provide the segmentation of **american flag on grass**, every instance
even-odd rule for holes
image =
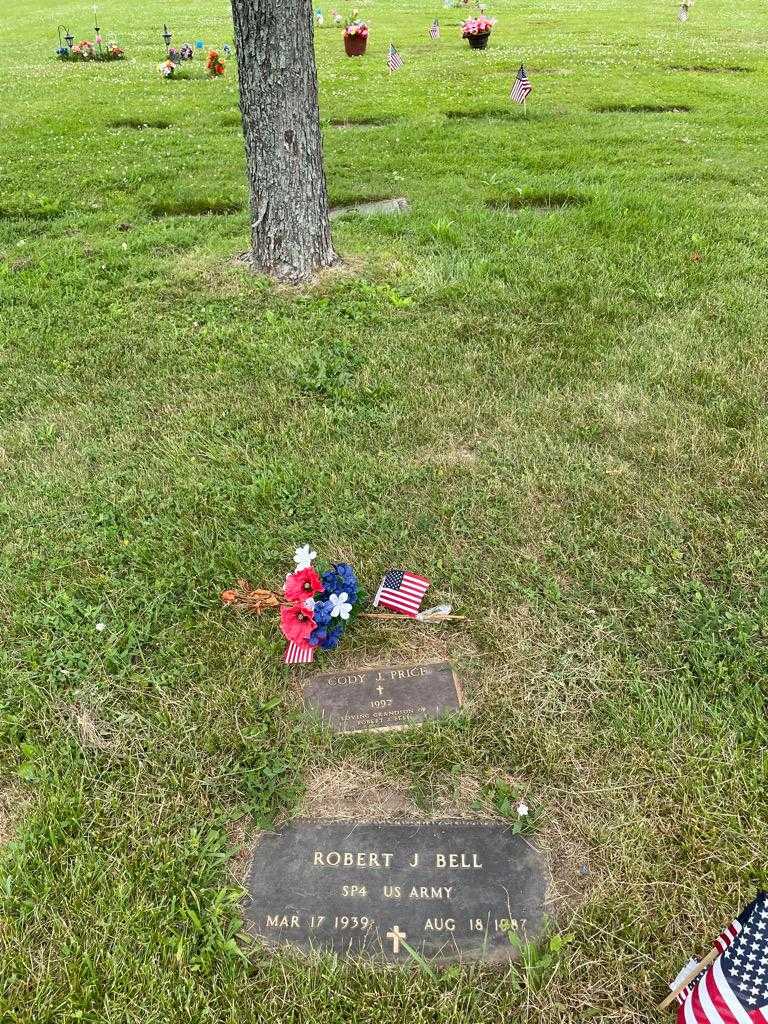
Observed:
[[[302,647],[290,641],[286,649],[284,660],[284,664],[307,664],[313,661],[315,650],[311,647]]]
[[[438,19],[434,19],[432,24],[429,30],[429,34],[432,39],[436,39],[440,37],[440,28]]]
[[[415,618],[419,611],[423,597],[430,585],[430,581],[416,574],[402,570],[391,569],[386,572],[373,603],[374,607],[382,606],[410,617]]]
[[[527,76],[523,65],[521,65],[511,91],[510,96],[512,100],[518,103],[524,103],[527,97],[533,89]]]
[[[725,951],[741,930],[742,926],[740,919],[736,918],[717,938],[713,944],[716,951],[721,954]],[[677,1004],[682,1005],[693,990],[706,968],[702,967],[701,971],[693,979],[676,997]],[[698,965],[698,961],[693,957],[670,986],[673,990],[683,978],[690,975],[691,971]]]
[[[387,61],[390,72],[398,70],[402,67],[404,62],[403,59],[392,42],[390,42]]]
[[[768,894],[762,892],[718,938],[714,945],[720,954],[702,975],[681,993],[682,1000],[677,1017],[678,1024],[768,1024]]]

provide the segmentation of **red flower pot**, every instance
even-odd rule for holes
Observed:
[[[346,54],[351,57],[360,56],[365,54],[367,43],[367,36],[363,36],[358,33],[351,35],[345,34],[343,38]]]
[[[477,49],[485,49],[488,43],[490,32],[471,34],[466,37],[469,43],[470,48]]]

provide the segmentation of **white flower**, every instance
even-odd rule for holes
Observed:
[[[106,628],[106,624],[102,622],[99,622],[95,624],[95,629],[99,632],[103,632]]]
[[[309,610],[314,611],[316,603],[314,598],[311,597],[304,600],[304,607]]]
[[[313,561],[317,556],[317,552],[311,550],[309,543],[301,547],[296,549],[293,560],[296,564],[298,571],[310,568]]]
[[[348,592],[343,592],[338,595],[330,594],[330,601],[333,606],[331,613],[331,617],[339,617],[343,620],[348,620],[352,608],[352,604],[348,602]]]
[[[529,809],[527,805],[522,801],[520,801],[516,808],[518,817],[524,817],[528,815]]]

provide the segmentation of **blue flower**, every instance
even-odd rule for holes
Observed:
[[[348,601],[353,604],[356,602],[358,594],[358,581],[351,566],[346,563],[334,564],[332,569],[323,574],[322,579],[329,598],[331,594],[338,595],[346,591]]]
[[[315,599],[314,616],[317,626],[321,627],[326,626],[330,623],[333,606],[329,600],[319,600]]]
[[[328,635],[328,630],[324,627],[316,627],[311,633],[309,637],[309,643],[313,646],[322,646]]]
[[[336,648],[340,641],[343,631],[343,627],[336,627],[336,628],[326,632],[326,636],[320,641],[320,646],[325,650],[332,650]]]

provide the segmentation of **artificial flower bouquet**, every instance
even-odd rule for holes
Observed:
[[[306,545],[296,550],[294,557],[297,567],[293,573],[287,575],[283,589],[286,600],[280,611],[281,629],[287,640],[300,648],[319,648],[330,651],[337,647],[359,601],[359,583],[351,566],[346,563],[333,563],[321,576],[312,565],[317,554]]]
[[[475,36],[487,36],[491,31],[495,23],[495,19],[491,19],[483,15],[466,19],[461,26],[463,39]]]
[[[113,41],[102,47],[102,41],[101,37],[96,37],[95,43],[88,40],[84,40],[73,45],[71,49],[62,46],[57,49],[56,53],[60,59],[68,61],[87,61],[100,62],[120,60],[125,59],[125,50]]]
[[[357,20],[346,21],[344,32],[344,36],[358,36],[362,38],[367,38],[369,33],[367,23]]]
[[[190,43],[183,43],[179,48],[171,47],[168,52],[169,57],[174,60],[177,64],[193,59],[194,55],[194,46]]]
[[[236,606],[259,615],[266,610],[279,609],[281,631],[288,642],[285,658],[286,663],[311,662],[316,650],[330,651],[337,647],[347,626],[360,606],[361,598],[359,583],[352,567],[346,563],[332,563],[322,574],[312,566],[318,554],[307,545],[296,549],[294,556],[295,570],[287,575],[281,593],[253,588],[245,581],[238,581],[237,588],[224,591],[220,596],[224,604]]]
[[[282,591],[254,588],[246,580],[238,580],[235,588],[223,591],[220,596],[224,604],[259,616],[266,611],[279,612],[281,630],[288,643],[283,661],[287,664],[312,663],[316,651],[332,651],[338,646],[348,625],[357,616],[376,619],[410,619],[425,623],[435,623],[464,618],[451,614],[451,606],[442,604],[421,612],[421,602],[431,582],[422,576],[399,569],[389,569],[384,576],[372,604],[373,609],[384,608],[388,611],[360,611],[362,593],[355,572],[347,562],[332,563],[322,574],[312,565],[318,555],[307,545],[296,549],[294,556],[295,570],[286,576]]]
[[[192,76],[183,68],[184,63],[192,60],[194,55],[194,49],[191,43],[185,43],[178,47],[169,47],[167,59],[158,66],[158,70],[165,79],[187,79]],[[208,76],[214,78],[223,75],[225,71],[225,65],[217,50],[211,49],[206,56],[205,71]],[[231,51],[229,46],[225,45],[222,50],[227,56]]]
[[[357,18],[357,11],[354,11],[351,19],[346,22],[343,33],[343,38],[345,50],[348,56],[362,56],[366,50],[369,31],[367,24]]]
[[[208,54],[206,62],[206,69],[209,76],[214,78],[223,75],[225,70],[225,66],[219,55],[218,51],[211,49]]]

